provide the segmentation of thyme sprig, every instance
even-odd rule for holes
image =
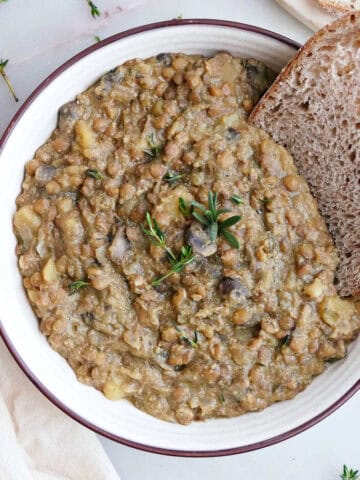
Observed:
[[[168,256],[168,258],[175,262],[178,260],[166,243],[164,234],[157,223],[156,219],[152,218],[148,211],[146,214],[146,220],[148,228],[142,226],[143,231],[149,238],[151,243],[154,245],[164,249]]]
[[[20,101],[19,100],[15,92],[15,90],[9,78],[6,73],[5,68],[7,65],[9,61],[9,59],[0,59],[0,74],[3,78],[15,101],[16,102]]]
[[[179,211],[186,217],[190,216],[190,212],[193,217],[208,228],[210,240],[214,242],[219,235],[223,236],[228,243],[234,248],[239,248],[239,243],[237,238],[227,229],[241,220],[241,216],[235,215],[228,218],[223,221],[219,221],[219,216],[224,213],[228,213],[231,211],[226,208],[218,208],[218,193],[216,192],[209,191],[208,196],[208,203],[207,207],[200,203],[195,201],[192,201],[186,204],[183,199],[179,199]],[[191,206],[194,209],[191,211]]]
[[[95,35],[93,36],[96,43],[100,42],[101,40],[101,38],[97,35]]]
[[[72,282],[69,285],[70,295],[77,293],[80,289],[86,287],[90,285],[91,284],[87,281],[79,280]]]
[[[90,0],[86,0],[88,5],[90,8],[91,15],[95,18],[98,16],[100,16],[101,13],[98,7]]]
[[[359,479],[359,470],[356,470],[350,469],[345,465],[343,465],[343,471],[340,477],[341,480],[355,480]]]
[[[173,274],[181,272],[185,266],[189,264],[193,261],[195,257],[191,247],[187,245],[186,246],[182,246],[179,258],[175,259],[175,260],[171,257],[169,257],[169,261],[171,266],[170,270],[164,275],[154,280],[151,284],[155,286],[160,284],[164,280]]]
[[[147,140],[149,148],[145,149],[144,150],[145,155],[150,158],[152,159],[159,158],[161,154],[164,146],[156,141],[154,133],[152,133],[148,136],[148,140]]]
[[[147,227],[142,226],[143,232],[148,236],[151,243],[165,250],[170,266],[170,270],[164,275],[156,279],[151,284],[155,286],[158,285],[164,280],[173,274],[181,272],[185,266],[193,261],[195,257],[191,247],[187,245],[182,247],[178,258],[167,245],[164,234],[161,230],[156,220],[147,212],[146,217]]]

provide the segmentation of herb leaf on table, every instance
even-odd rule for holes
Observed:
[[[343,465],[343,471],[340,477],[341,480],[358,480],[359,478],[359,470],[356,470],[350,469],[345,465]]]
[[[98,7],[90,0],[86,0],[88,5],[90,8],[91,15],[95,18],[98,16],[100,16],[101,13]]]
[[[0,74],[3,78],[15,101],[16,102],[20,101],[16,95],[14,88],[9,79],[6,73],[5,68],[7,65],[9,61],[9,59],[0,59]]]

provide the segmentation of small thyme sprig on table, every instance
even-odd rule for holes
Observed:
[[[227,229],[241,220],[241,216],[237,215],[230,217],[223,221],[219,221],[219,216],[224,213],[228,213],[231,211],[226,208],[218,209],[218,193],[216,192],[209,191],[208,196],[208,205],[207,207],[200,203],[195,201],[187,203],[182,199],[179,199],[179,209],[186,219],[191,215],[197,220],[208,228],[210,240],[214,242],[219,234],[223,236],[228,243],[234,248],[239,248],[239,243],[237,238]],[[200,210],[200,212],[198,212],[194,209]],[[191,211],[191,206],[194,210]]]
[[[76,280],[78,281],[71,282],[69,285],[70,295],[77,293],[80,289],[86,287],[90,285],[90,283],[86,281],[80,280]]]
[[[159,158],[161,154],[164,146],[159,143],[157,143],[155,137],[154,133],[152,133],[148,136],[148,140],[147,140],[149,148],[145,149],[144,150],[145,155],[150,158],[153,159]]]
[[[354,471],[353,469],[349,469],[346,465],[343,465],[343,471],[341,476],[340,477],[341,480],[358,480],[359,478],[359,470]]]
[[[170,264],[170,270],[166,274],[152,282],[153,286],[159,285],[164,280],[173,274],[181,272],[184,266],[192,262],[195,258],[191,247],[187,245],[182,247],[178,258],[167,245],[164,234],[161,230],[156,220],[147,212],[146,217],[147,227],[142,226],[143,232],[148,236],[151,243],[165,250]]]
[[[9,59],[0,59],[0,74],[3,78],[15,101],[16,102],[20,101],[16,95],[14,88],[11,83],[6,73],[5,68],[7,65],[9,61]]]
[[[98,15],[99,17],[101,13],[98,7],[90,0],[86,0],[89,7],[90,7],[91,14],[95,19]]]
[[[98,35],[94,35],[94,39],[96,43],[100,42],[101,40],[101,39]]]

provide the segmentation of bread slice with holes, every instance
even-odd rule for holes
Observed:
[[[318,3],[324,8],[329,11],[333,13],[339,13],[352,11],[360,9],[360,0],[318,0]]]
[[[296,165],[309,184],[313,195],[317,198],[320,210],[326,221],[340,254],[340,263],[336,274],[338,290],[341,296],[351,296],[360,297],[360,11],[344,16],[322,29],[311,38],[284,69],[250,115],[249,121],[257,126],[261,127],[292,154]]]

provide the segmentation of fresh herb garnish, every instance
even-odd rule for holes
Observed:
[[[86,0],[91,11],[91,14],[95,19],[98,15],[99,17],[101,13],[98,7],[90,0]]]
[[[239,243],[237,238],[227,229],[241,220],[241,216],[237,215],[230,217],[223,221],[219,221],[218,217],[224,213],[228,213],[231,211],[226,208],[218,209],[218,193],[216,192],[209,191],[208,198],[208,208],[198,202],[193,201],[189,203],[194,209],[192,212],[192,216],[197,220],[208,228],[210,240],[214,242],[219,234],[223,236],[228,243],[234,248],[239,248]],[[199,209],[201,213],[197,212],[195,209]]]
[[[244,204],[244,200],[240,197],[236,195],[231,195],[230,198],[235,204],[240,205]]]
[[[172,184],[183,177],[183,174],[179,174],[175,172],[169,171],[167,171],[163,178],[165,180],[170,184]]]
[[[185,201],[181,196],[178,200],[178,208],[180,212],[186,219],[190,217],[192,217],[191,216],[193,212],[193,206],[189,203]]]
[[[86,170],[86,175],[97,180],[102,180],[104,177],[102,173],[95,169],[90,169]]]
[[[195,259],[191,246],[182,246],[179,257],[177,258],[170,248],[167,246],[164,233],[161,230],[156,220],[147,212],[146,215],[146,220],[148,228],[142,226],[143,231],[149,238],[152,244],[165,250],[171,267],[169,271],[166,274],[152,282],[154,286],[158,285],[164,280],[173,274],[182,271],[183,267],[191,262]]]
[[[161,230],[156,220],[157,219],[152,218],[148,211],[146,214],[146,220],[148,228],[142,226],[143,231],[149,238],[152,244],[159,247],[164,249],[168,256],[168,258],[175,262],[177,261],[176,257],[171,250],[166,244],[165,237],[164,233]]]
[[[194,348],[197,348],[198,344],[198,335],[196,330],[195,329],[194,335],[194,339],[192,340],[187,336],[185,335],[183,331],[177,324],[173,322],[174,327],[176,330],[180,335],[180,337],[179,338],[187,343]]]
[[[223,403],[225,403],[225,398],[222,392],[219,396],[220,401]]]
[[[72,282],[69,284],[70,294],[71,295],[76,293],[82,288],[89,286],[90,284],[89,282],[80,280],[78,280],[73,282]]]
[[[0,74],[3,78],[15,101],[16,102],[20,101],[16,95],[14,88],[11,83],[5,71],[5,67],[6,67],[9,61],[9,59],[0,59]]]
[[[173,274],[181,272],[185,266],[189,264],[193,261],[195,257],[191,247],[187,245],[188,246],[182,246],[179,258],[175,259],[169,256],[169,261],[171,265],[170,270],[166,274],[155,280],[151,284],[155,286],[160,284],[164,280]]]
[[[100,37],[98,35],[94,35],[94,39],[96,43],[97,41],[97,43],[101,41]]]
[[[340,477],[341,480],[355,480],[359,479],[359,470],[354,471],[353,469],[349,469],[346,465],[343,465],[343,471],[341,476]]]
[[[157,143],[155,137],[154,133],[151,133],[148,138],[148,147],[150,148],[145,149],[144,152],[149,158],[154,159],[160,157],[161,154],[164,146],[159,143]]]

